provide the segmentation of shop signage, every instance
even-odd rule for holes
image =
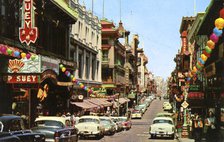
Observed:
[[[38,30],[36,26],[35,28],[35,16],[34,18],[35,14],[34,11],[35,7],[33,5],[33,0],[23,0],[22,12],[20,13],[22,13],[22,17],[21,24],[22,27],[19,28],[19,38],[21,43],[25,43],[24,42],[28,45],[32,42],[33,43],[35,43],[36,40],[38,35]]]
[[[17,83],[21,84],[26,83],[30,84],[35,83],[39,83],[40,79],[40,76],[38,75],[24,75],[26,74],[20,75],[15,74],[11,75],[8,75],[7,78],[7,83]]]
[[[48,69],[50,69],[54,71],[58,74],[59,74],[59,68],[60,60],[58,59],[54,59],[49,57],[43,56],[41,56],[41,71],[43,72]]]
[[[189,105],[185,100],[181,105],[183,108],[187,108]]]
[[[191,92],[196,92],[200,91],[200,85],[190,85],[189,90]]]
[[[35,59],[33,60],[28,59],[24,59],[18,60],[19,59],[9,60],[8,70],[8,73],[41,73],[41,68],[40,59],[38,55],[35,55]]]

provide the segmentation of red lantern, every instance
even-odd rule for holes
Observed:
[[[224,19],[224,9],[223,7],[220,11],[220,17]]]

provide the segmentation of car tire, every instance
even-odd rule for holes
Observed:
[[[173,133],[171,136],[172,141],[175,137],[175,135]]]

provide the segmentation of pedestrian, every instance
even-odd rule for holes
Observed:
[[[200,142],[202,137],[203,123],[201,117],[198,115],[195,116],[194,125],[194,136],[195,142]]]
[[[208,117],[205,121],[205,124],[207,128],[206,139],[207,142],[215,142],[217,140],[216,133],[216,119],[214,115],[214,113],[211,109],[209,112],[209,116]]]

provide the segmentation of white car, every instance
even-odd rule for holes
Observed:
[[[153,119],[153,123],[149,128],[149,133],[151,136],[151,138],[155,138],[160,136],[161,137],[171,137],[169,138],[174,139],[175,133],[175,128],[174,123],[172,118],[168,117],[157,117]]]
[[[172,110],[172,105],[168,102],[165,103],[164,101],[163,107],[164,111],[168,111]]]
[[[88,136],[94,136],[98,138],[99,138],[103,137],[104,133],[104,128],[100,122],[100,118],[97,116],[83,116],[79,118],[78,123],[77,122],[75,126],[78,130],[78,134],[82,137],[83,135],[83,137]]]

